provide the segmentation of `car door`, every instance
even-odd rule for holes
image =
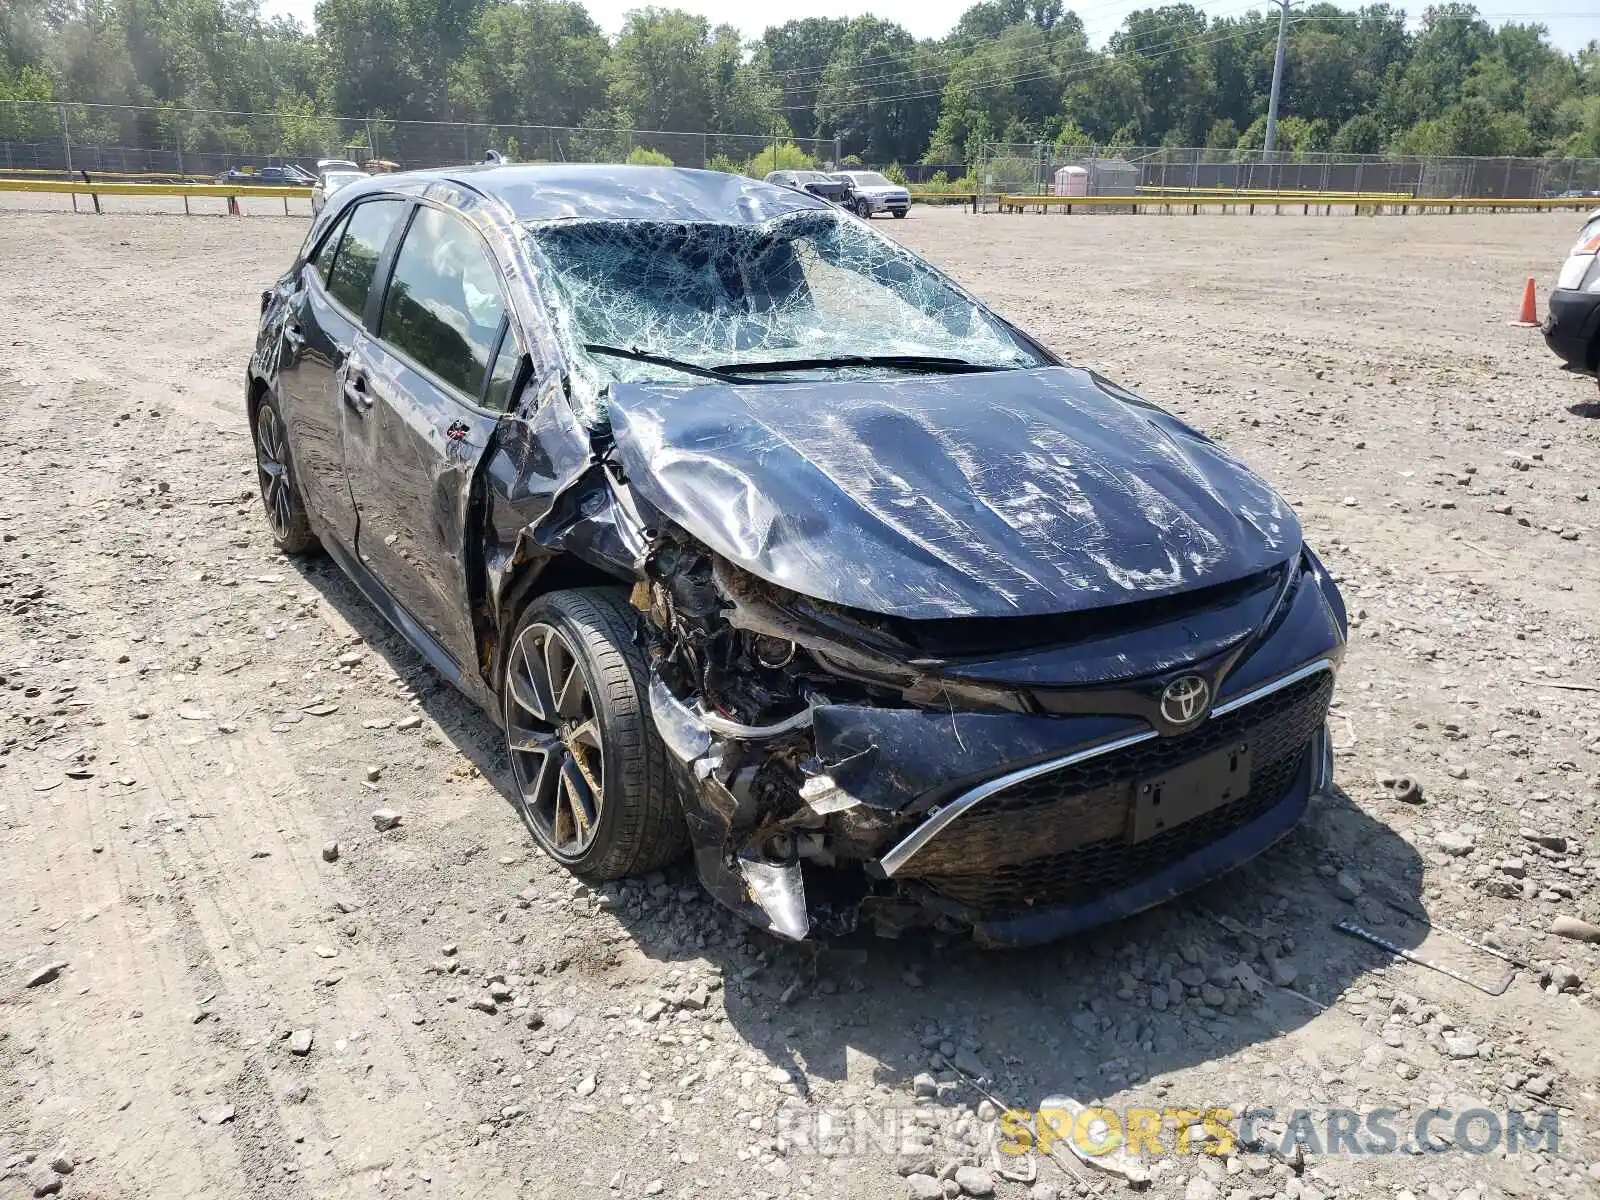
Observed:
[[[343,378],[347,361],[362,334],[363,317],[380,258],[408,205],[404,199],[390,197],[363,201],[337,222],[304,266],[281,331],[285,344],[276,381],[302,496],[317,525],[347,547],[355,546],[356,508],[346,480],[342,447]]]
[[[346,375],[343,448],[345,470],[358,513],[357,552],[361,562],[459,669],[474,665],[476,654],[464,546],[474,479],[507,405],[522,356],[508,321],[498,273],[483,239],[459,213],[419,201],[399,242],[372,336],[364,340]]]

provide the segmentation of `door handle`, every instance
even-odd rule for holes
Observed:
[[[373,401],[366,391],[363,377],[359,375],[353,375],[345,380],[343,384],[343,396],[346,403],[358,413],[363,414],[372,407]]]

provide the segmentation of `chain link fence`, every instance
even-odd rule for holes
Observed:
[[[1044,143],[986,143],[975,172],[976,184],[986,192],[1105,195],[1133,194],[1141,189],[1361,193],[1380,193],[1427,198],[1545,198],[1571,193],[1600,193],[1600,159],[1368,155],[1199,148],[1074,146],[1060,147]]]
[[[775,169],[834,165],[839,147],[831,140],[737,134],[433,121],[394,121],[381,118],[326,117],[307,112],[248,113],[192,109],[130,107],[0,100],[0,171],[129,174],[211,177],[235,168],[296,164],[310,168],[320,158],[343,158],[365,163],[376,159],[400,168],[422,168],[482,161],[490,149],[523,162],[616,162],[642,151],[662,155],[678,166],[765,172]]]
[[[679,166],[742,170],[758,175],[777,168],[839,166],[838,141],[741,134],[337,117],[289,110],[267,113],[0,100],[0,171],[213,177],[234,168],[296,164],[310,168],[320,158],[379,160],[404,169],[478,162],[492,149],[518,161],[613,162],[647,150]],[[1047,143],[987,143],[972,169],[963,164],[869,164],[901,175],[914,186],[977,188],[986,193],[1121,195],[1142,189],[1383,193],[1430,198],[1529,198],[1600,192],[1600,159],[1431,157],[1160,147],[1053,146]]]

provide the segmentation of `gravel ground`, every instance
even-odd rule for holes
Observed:
[[[704,899],[685,868],[593,893],[538,856],[513,815],[495,728],[431,674],[326,561],[290,562],[271,551],[259,511],[240,396],[259,292],[301,242],[304,219],[71,215],[28,196],[0,216],[0,1004],[0,1197],[553,1196],[857,1197],[1118,1195],[1134,1186],[1165,1200],[1578,1196],[1600,1189],[1600,946],[1550,932],[1562,917],[1600,923],[1600,708],[1591,476],[1600,456],[1594,383],[1559,374],[1535,331],[1508,327],[1524,276],[1550,278],[1575,231],[1575,218],[974,217],[931,209],[880,227],[923,251],[1061,352],[1171,407],[1253,464],[1287,495],[1345,590],[1355,626],[1334,720],[1340,788],[1277,850],[1200,893],[1090,937],[1028,953],[994,954],[937,936],[788,948],[745,932]],[[1248,1145],[1087,1166],[1065,1153],[995,1156],[994,1101],[1031,1108],[1049,1095],[1124,1109],[1272,1108]],[[1456,1130],[1455,1113],[1559,1114],[1559,1146],[1472,1154],[1449,1141],[1415,1145],[1415,1118],[1437,1107],[1433,1135],[1487,1142],[1486,1122]],[[1489,984],[1507,964],[1425,925],[1424,919],[1531,960],[1498,998],[1331,931],[1345,917]],[[1395,1109],[1396,1152],[1356,1156],[1326,1138],[1328,1109]],[[1312,1113],[1316,1141],[1285,1137],[1297,1109]],[[380,833],[371,814],[386,807],[402,821]]]

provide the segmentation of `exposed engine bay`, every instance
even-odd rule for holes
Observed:
[[[1139,699],[1100,692],[1081,717],[1050,711],[1063,702],[1055,692],[956,678],[946,662],[902,638],[894,620],[785,592],[731,564],[676,529],[655,536],[633,593],[651,665],[650,705],[658,729],[677,762],[700,874],[714,895],[758,925],[797,940],[813,930],[846,933],[864,919],[884,935],[930,921],[972,927],[996,898],[972,883],[1054,855],[1063,859],[1127,839],[1130,781],[1116,780],[1118,753],[1157,737],[1134,713]],[[1302,774],[1315,785],[1328,753],[1322,722],[1332,685],[1332,664],[1298,683],[1296,707],[1260,719],[1266,705],[1208,729],[1195,745],[1223,742],[1243,719],[1269,732],[1261,763],[1276,773],[1272,802]],[[1311,572],[1289,572],[1237,601],[1259,620],[1253,601],[1278,612],[1322,599]],[[1079,759],[1104,761],[1112,777],[1078,795],[1062,770]],[[1021,761],[1045,790],[1011,797],[994,777]],[[989,802],[938,841],[922,833],[975,797]],[[1249,622],[1240,622],[1236,650],[1208,668],[1220,678],[1248,642]],[[1026,916],[1035,899],[1026,894],[1000,900]],[[1166,760],[1194,754],[1179,741],[1170,743]],[[1085,620],[1090,645],[1105,630]],[[1003,921],[986,936],[1007,941]]]
[[[819,705],[898,702],[891,663],[887,679],[868,675],[869,657],[860,655],[856,678],[824,667],[830,653],[761,593],[772,591],[686,538],[669,535],[658,540],[643,564],[647,581],[635,588],[635,605],[642,608],[652,672],[651,700],[658,727],[683,767],[681,785],[711,802],[703,819],[689,816],[698,856],[732,852],[745,887],[776,932],[794,938],[805,937],[816,909],[806,896],[799,865],[801,858],[823,867],[870,860],[889,838],[894,824],[839,789],[816,754],[812,710]],[[853,903],[832,910],[831,928],[842,933],[854,925]],[[829,648],[839,660],[855,659],[846,648]],[[861,899],[861,878],[846,900]],[[714,864],[701,861],[702,876]]]

